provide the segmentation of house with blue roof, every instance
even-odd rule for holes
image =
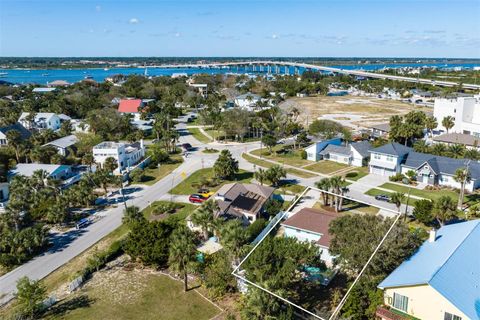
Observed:
[[[474,220],[445,226],[436,231],[432,231],[429,238],[412,257],[405,261],[379,284],[378,288],[384,291],[384,301],[385,305],[378,308],[376,313],[379,318],[385,320],[398,320],[415,318],[429,320],[480,320],[480,220]]]
[[[369,150],[370,154],[370,158],[369,169],[370,173],[386,176],[391,176],[400,173],[405,174],[409,171],[415,172],[416,181],[429,185],[434,185],[443,186],[460,189],[462,184],[454,179],[457,169],[467,169],[471,178],[465,185],[465,190],[471,192],[480,187],[480,163],[466,159],[457,159],[429,154],[416,152],[410,148],[394,142],[380,147]]]

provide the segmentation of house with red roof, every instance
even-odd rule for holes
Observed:
[[[145,106],[144,100],[140,99],[121,99],[119,103],[118,109],[118,113],[119,112],[123,114],[129,114],[133,115],[135,120],[140,120],[140,116],[142,111]]]
[[[329,249],[331,239],[331,235],[329,233],[329,225],[335,218],[341,217],[339,213],[329,211],[310,208],[303,208],[285,221],[281,225],[284,229],[284,236],[289,237],[293,237],[300,241],[306,241],[311,242],[318,246],[322,251],[321,255],[321,259],[325,262],[327,266],[332,266],[333,262],[333,256],[330,254]]]

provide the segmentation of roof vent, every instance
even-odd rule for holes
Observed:
[[[436,241],[437,235],[437,231],[435,229],[431,229],[433,230],[430,230],[429,235],[429,242],[432,243]]]

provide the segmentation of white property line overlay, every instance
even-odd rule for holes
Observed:
[[[236,273],[241,266],[277,225],[277,224],[281,222],[284,217],[299,201],[305,194],[308,190],[314,190],[343,198],[374,207],[394,213],[396,217],[394,221],[380,242],[377,246],[352,284],[349,288],[337,307],[335,309],[332,314],[328,319],[333,320],[343,306],[350,293],[363,274],[373,258],[384,242],[401,216],[401,212],[394,211],[388,208],[384,208],[374,204],[331,192],[313,187],[307,186],[297,199],[291,204],[289,208],[285,211],[284,216],[275,223],[271,228],[260,240],[245,257],[233,271],[232,274],[233,275],[241,280],[246,282],[291,305],[307,313],[320,320],[326,320],[326,319],[274,293],[249,280],[242,276]]]

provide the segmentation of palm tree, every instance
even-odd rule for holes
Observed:
[[[454,216],[456,212],[456,206],[453,199],[451,197],[447,196],[441,196],[441,197],[437,199],[434,203],[433,209],[432,212],[434,217],[438,222],[441,226],[443,226],[447,220],[448,220]]]
[[[427,144],[425,140],[419,140],[415,142],[413,146],[414,150],[414,151],[422,153],[429,153],[430,148],[428,144]]]
[[[400,212],[400,208],[402,203],[405,198],[405,196],[404,194],[399,192],[394,192],[390,197],[390,202],[392,202],[396,207],[398,212]]]
[[[468,168],[459,168],[455,171],[454,180],[457,182],[461,185],[459,198],[458,199],[458,209],[462,210],[464,197],[465,189],[465,185],[471,181],[471,176],[469,171]]]
[[[430,116],[425,119],[425,124],[426,128],[429,132],[430,133],[430,137],[433,137],[433,130],[437,128],[438,124],[438,123],[435,117],[434,116]]]
[[[176,228],[173,232],[170,239],[169,257],[168,262],[171,269],[179,273],[183,274],[184,286],[185,293],[188,289],[188,267],[191,262],[195,261],[196,255],[196,247],[194,241],[194,236],[192,232],[185,226],[181,225]]]
[[[265,172],[266,174],[266,178],[271,182],[274,187],[278,186],[281,179],[286,177],[286,171],[282,166],[278,165],[275,165],[271,167]]]
[[[322,178],[321,180],[316,182],[314,186],[321,190],[322,190],[321,192],[322,197],[324,206],[328,206],[329,204],[329,194],[326,192],[322,192],[322,191],[329,191],[331,187],[330,179],[328,178]]]
[[[463,145],[457,144],[453,144],[448,147],[448,151],[447,151],[450,157],[455,158],[455,159],[462,158],[465,152],[465,148]]]
[[[265,171],[263,168],[259,168],[254,174],[254,178],[263,186],[264,183],[267,179],[266,169]]]
[[[6,133],[6,137],[8,145],[12,147],[15,151],[15,155],[18,164],[20,161],[20,148],[22,143],[21,134],[18,130],[11,130]]]
[[[222,245],[225,249],[232,257],[236,264],[242,246],[246,243],[248,238],[246,230],[238,219],[234,220],[230,220],[223,224],[220,230],[220,241]]]
[[[213,200],[209,200],[201,204],[200,208],[199,208],[194,211],[191,217],[193,223],[201,228],[203,232],[203,236],[206,241],[209,235],[209,231],[213,228],[213,222],[215,213],[218,211],[218,207],[217,203]]]
[[[474,149],[467,149],[464,154],[464,157],[468,159],[475,160],[477,161],[480,160],[480,152],[478,150]]]
[[[122,222],[125,224],[130,224],[135,222],[139,222],[146,219],[145,218],[142,212],[141,212],[139,207],[133,206],[128,206],[123,212],[124,214],[122,218]]]
[[[454,120],[455,122],[455,118],[451,116],[447,116],[442,119],[442,124],[445,128],[447,132],[448,133],[451,128],[455,125]]]
[[[431,151],[431,153],[435,155],[441,156],[444,155],[447,149],[446,145],[441,143],[436,143],[432,146]]]
[[[340,196],[342,193],[342,188],[344,188],[345,184],[345,180],[340,176],[335,176],[330,178],[330,186],[331,188],[333,193],[335,194],[334,199],[335,199],[334,204],[335,211],[338,212],[341,206]]]
[[[95,159],[92,153],[86,153],[82,158],[82,164],[90,166],[89,167],[89,170],[91,173],[92,165],[95,164]]]

